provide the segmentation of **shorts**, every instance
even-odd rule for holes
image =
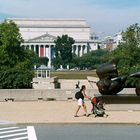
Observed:
[[[83,106],[85,102],[84,103],[84,99],[79,98],[78,100],[78,104],[79,106]]]

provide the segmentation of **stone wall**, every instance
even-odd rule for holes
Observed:
[[[40,89],[0,89],[0,101],[31,101],[36,101],[41,100],[45,101],[50,100],[75,100],[75,94],[78,89],[49,89],[51,90],[47,89],[42,90]],[[125,95],[126,94],[131,94],[136,95],[135,93],[135,89],[131,88],[127,89],[125,89],[120,92],[119,94]],[[95,93],[95,95],[100,95],[100,94],[97,89],[89,89],[86,91],[87,95],[88,95],[92,97]]]

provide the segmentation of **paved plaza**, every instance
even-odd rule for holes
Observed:
[[[140,124],[140,104],[122,104],[124,105],[118,104],[105,104],[106,112],[109,116],[107,118],[103,117],[97,117],[95,119],[93,114],[88,117],[83,116],[84,113],[82,108],[79,113],[79,117],[74,118],[74,114],[77,107],[77,102],[75,101],[46,101],[26,102],[13,102],[10,101],[6,102],[0,102],[0,123],[3,124],[15,124],[36,123],[127,123]],[[88,112],[90,113],[91,108],[92,106],[90,102],[91,101],[86,101],[87,105]]]

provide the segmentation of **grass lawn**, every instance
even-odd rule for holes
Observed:
[[[87,79],[87,76],[92,76],[97,77],[96,72],[97,71],[52,71],[51,73],[51,77],[57,76],[59,79]]]

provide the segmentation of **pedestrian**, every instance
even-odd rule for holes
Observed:
[[[80,82],[78,80],[78,83],[76,85],[76,89],[80,87],[79,86]]]
[[[79,93],[80,93],[80,95],[78,101],[78,107],[75,113],[74,117],[79,117],[78,114],[79,111],[82,105],[83,108],[85,113],[84,116],[87,116],[88,118],[89,114],[88,115],[86,105],[84,99],[85,98],[91,99],[91,97],[87,96],[85,92],[86,88],[85,84],[84,86],[83,84],[82,86]]]

